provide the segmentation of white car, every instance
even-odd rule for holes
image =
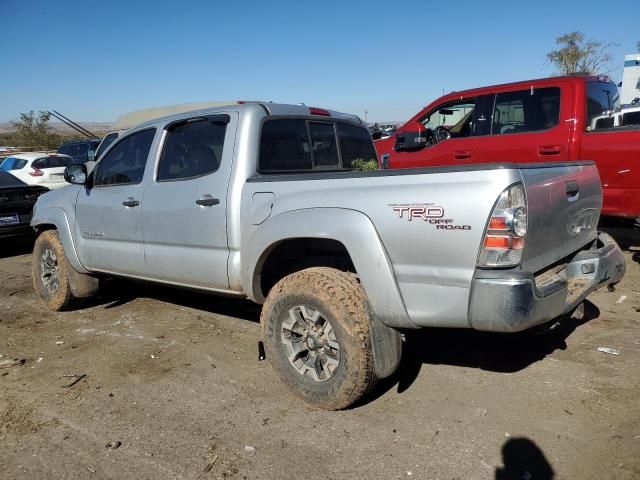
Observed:
[[[23,182],[29,185],[39,185],[51,189],[59,188],[68,185],[64,178],[64,169],[74,161],[70,156],[54,153],[34,152],[17,154],[6,157],[0,165],[0,169],[8,172]]]

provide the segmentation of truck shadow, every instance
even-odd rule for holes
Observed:
[[[35,239],[32,235],[28,235],[23,237],[9,238],[0,240],[0,259],[28,254],[32,253]]]
[[[494,333],[460,329],[449,329],[431,328],[407,332],[402,354],[401,363],[396,373],[389,378],[382,381],[365,401],[366,403],[382,395],[397,385],[398,394],[406,391],[417,378],[424,364],[437,365],[441,364],[473,368],[502,373],[513,373],[524,369],[555,351],[567,349],[566,340],[577,327],[599,316],[600,310],[591,302],[585,301],[584,318],[580,320],[565,318],[558,319],[551,328],[547,326],[530,331],[508,334]]]
[[[600,230],[604,231],[613,237],[622,249],[631,253],[633,261],[640,263],[640,229],[631,227],[627,224],[622,224],[613,220],[608,219],[603,221],[599,227]]]
[[[239,318],[255,322],[259,322],[261,306],[248,300],[205,293],[175,287],[171,287],[150,283],[139,282],[121,279],[106,279],[101,284],[99,296],[94,299],[87,300],[86,307],[101,306],[105,309],[110,309],[125,305],[138,298],[148,298],[215,314]]]

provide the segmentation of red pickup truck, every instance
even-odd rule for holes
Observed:
[[[543,162],[585,160],[594,160],[599,168],[604,194],[603,215],[619,217],[640,221],[640,125],[617,125],[613,115],[620,107],[617,87],[605,77],[585,76],[564,76],[519,82],[450,93],[431,103],[398,129],[391,137],[376,141],[376,147],[382,168],[405,168],[472,163],[515,162]]]

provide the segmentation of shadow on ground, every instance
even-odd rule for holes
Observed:
[[[502,455],[503,467],[495,469],[495,480],[520,480],[525,479],[552,480],[555,476],[555,472],[542,451],[533,441],[527,438],[511,438],[502,446]]]
[[[565,318],[559,320],[552,325],[514,334],[502,334],[462,329],[448,329],[432,328],[406,332],[400,367],[395,374],[381,382],[361,404],[369,403],[396,386],[399,393],[406,391],[417,378],[424,364],[443,364],[475,368],[496,372],[511,373],[519,371],[544,358],[556,350],[567,349],[566,340],[577,327],[599,316],[599,308],[585,300],[584,318],[580,320]],[[105,309],[117,308],[139,298],[149,298],[212,313],[258,322],[261,307],[248,300],[225,297],[199,292],[119,279],[103,280],[99,296],[89,301],[87,307],[101,306]]]
[[[377,398],[396,386],[399,393],[406,391],[417,378],[424,364],[442,364],[474,368],[495,372],[510,373],[522,370],[557,350],[563,350],[567,348],[566,340],[577,327],[599,316],[600,310],[593,304],[586,300],[583,320],[563,318],[548,326],[519,333],[503,334],[460,329],[445,329],[431,328],[407,332],[400,366],[395,375],[382,381],[369,397],[363,401],[367,403]]]
[[[603,219],[599,227],[600,230],[604,231],[613,237],[622,249],[632,253],[632,259],[636,262],[640,263],[640,227],[634,227],[630,224],[612,219]]]
[[[22,237],[13,237],[0,240],[0,258],[5,258],[22,255],[29,254],[33,251],[34,237],[30,236],[26,236]]]
[[[218,294],[211,294],[150,283],[138,282],[120,279],[102,279],[98,297],[87,301],[86,307],[102,306],[106,309],[110,309],[125,305],[138,298],[149,298],[216,314],[234,317],[255,322],[259,322],[261,307],[248,300],[222,296]]]

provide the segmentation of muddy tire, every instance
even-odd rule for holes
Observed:
[[[280,378],[292,392],[313,406],[333,410],[347,408],[358,400],[372,388],[376,381],[369,331],[370,309],[363,290],[354,274],[323,267],[314,267],[294,273],[280,280],[270,291],[262,310],[261,321],[267,356]]]
[[[77,303],[77,299],[73,296],[70,283],[70,276],[71,268],[66,258],[63,247],[56,230],[47,230],[38,236],[34,245],[32,264],[32,276],[34,288],[38,296],[51,310],[58,311],[69,309]]]

